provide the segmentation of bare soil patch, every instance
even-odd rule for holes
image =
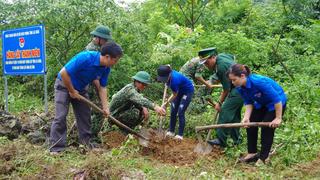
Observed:
[[[142,147],[141,154],[145,156],[149,156],[153,159],[155,159],[163,163],[167,163],[181,166],[184,165],[191,165],[199,158],[204,156],[193,151],[198,142],[196,140],[188,138],[184,138],[182,141],[171,138],[165,137],[165,138],[155,130],[149,128],[149,133],[151,134],[150,138],[151,138],[150,142],[147,147]],[[211,153],[205,156],[206,158],[215,159],[221,156],[222,152],[220,148],[214,147]]]

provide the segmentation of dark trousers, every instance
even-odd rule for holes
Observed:
[[[68,91],[61,80],[56,79],[55,86],[55,117],[51,126],[50,135],[50,142],[51,146],[54,145],[50,150],[52,152],[62,151],[66,145],[67,131],[66,118],[68,114],[69,109],[69,105],[71,102],[73,109],[76,119],[76,123],[78,130],[79,135],[80,143],[85,144],[89,144],[91,137],[91,130],[90,132],[91,124],[90,114],[91,112],[89,106],[85,103],[81,101],[71,98]],[[88,98],[87,90],[82,92],[78,92],[84,97]]]
[[[180,94],[178,93],[177,97],[172,101],[171,105],[171,109],[170,126],[170,132],[175,132],[176,121],[177,119],[177,115],[178,113],[179,121],[179,130],[178,135],[183,136],[184,129],[185,125],[185,112],[189,105],[192,99],[194,93],[192,92],[190,93],[184,94]]]
[[[263,160],[267,159],[269,155],[270,150],[273,143],[275,128],[263,127],[261,129],[261,144],[260,159]],[[275,111],[270,111],[265,107],[264,107],[260,109],[253,109],[252,113],[250,117],[250,122],[270,122],[275,119]],[[256,127],[250,127],[252,128],[247,128],[247,141],[248,153],[257,153],[257,146],[258,132],[258,128]],[[283,114],[285,110],[285,106],[283,109]]]

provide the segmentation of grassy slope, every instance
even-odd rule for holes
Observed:
[[[315,151],[317,144],[313,144],[310,152],[306,153],[294,148],[295,144],[284,144],[283,148],[278,149],[276,154],[272,159],[272,164],[264,167],[256,167],[252,165],[235,164],[238,157],[246,150],[245,143],[238,147],[232,147],[225,149],[224,155],[220,159],[214,160],[209,160],[205,157],[201,158],[192,165],[180,167],[168,164],[164,164],[146,157],[141,156],[139,152],[139,147],[135,141],[130,139],[120,148],[114,149],[110,151],[105,151],[101,153],[90,153],[84,155],[74,148],[69,148],[61,157],[54,157],[50,156],[45,146],[37,146],[27,143],[24,136],[12,142],[4,138],[0,138],[0,179],[7,178],[15,179],[18,177],[23,177],[23,179],[44,177],[56,179],[72,178],[77,171],[86,170],[90,177],[100,177],[107,174],[114,178],[140,170],[146,175],[148,179],[191,179],[189,177],[206,179],[215,177],[218,178],[224,177],[226,178],[273,179],[294,178],[292,179],[311,178],[320,178],[320,173],[318,159],[313,160],[318,152]],[[201,119],[209,119],[213,114],[210,112],[188,118],[191,119],[187,129],[191,130]],[[281,128],[278,133],[283,135]],[[277,138],[275,144],[279,144]],[[291,152],[287,151],[291,148]]]

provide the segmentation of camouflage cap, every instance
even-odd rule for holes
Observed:
[[[90,33],[92,35],[108,40],[112,40],[110,28],[109,30],[109,27],[102,25],[98,25],[100,26],[97,26],[95,30]]]
[[[145,71],[141,71],[137,72],[135,76],[132,77],[133,79],[148,85],[151,83],[151,78],[149,74],[150,73],[148,73]]]
[[[217,51],[215,47],[213,47],[209,48],[203,49],[198,52],[198,55],[201,60],[200,59],[200,64],[204,64],[207,60],[210,57],[214,55],[217,55]]]

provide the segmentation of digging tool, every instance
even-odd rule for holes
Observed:
[[[216,125],[200,126],[196,126],[196,131],[197,137],[199,142],[195,148],[194,151],[195,152],[203,154],[209,154],[212,150],[213,148],[214,147],[206,142],[209,140],[210,134],[212,129],[219,128],[229,128],[248,127],[269,127],[270,123],[271,122],[251,122],[249,123],[239,123],[221,124]],[[204,130],[208,130],[209,128],[209,134],[208,132],[207,138],[205,142],[203,142],[202,138],[199,132]],[[215,118],[217,118],[217,114],[218,114],[217,112]]]
[[[164,120],[166,116],[162,117],[164,116],[160,116],[160,119],[158,131],[159,133],[164,131],[163,130],[162,128],[163,126],[163,118]],[[167,94],[167,85],[165,84],[163,96],[162,100],[162,104],[164,104]]]
[[[197,132],[210,129],[223,128],[232,128],[249,127],[268,127],[270,126],[270,122],[251,122],[247,123],[237,123],[221,124],[214,125],[202,126],[196,126],[195,128],[196,132]]]
[[[205,143],[204,141],[203,143],[202,136],[197,132],[196,131],[197,137],[199,142],[194,149],[194,153],[195,152],[203,154],[209,154],[212,150],[213,148],[214,147],[206,142],[209,140],[212,130],[211,128],[208,132],[206,139]],[[220,112],[216,111],[213,122],[212,124],[216,124],[217,118],[219,113]],[[215,107],[214,103],[210,100],[208,100],[207,103],[213,107]]]
[[[128,132],[139,137],[139,143],[143,146],[147,147],[149,139],[145,137],[139,133],[136,132],[130,128],[113,117],[113,116],[110,115],[108,116],[111,121],[119,127],[126,129]],[[86,103],[96,111],[102,113],[104,113],[104,111],[89,100],[84,97],[80,95],[80,100]]]

